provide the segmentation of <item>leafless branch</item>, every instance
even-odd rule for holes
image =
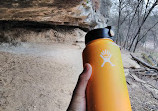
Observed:
[[[147,10],[149,3],[150,0],[147,0],[147,3],[145,7],[145,13],[143,18],[145,18],[145,16],[147,12]]]
[[[125,47],[126,44],[129,37],[130,30],[132,25],[132,23],[135,17],[141,2],[144,0],[140,0],[139,2],[138,0],[138,3],[134,12],[134,16],[133,14],[131,21],[129,23],[128,31],[127,32],[126,39],[123,46]]]
[[[156,0],[155,4],[154,2],[151,8],[149,10],[147,14],[143,20],[140,26],[139,27],[138,31],[137,32],[133,38],[131,43],[129,47],[129,49],[130,51],[133,45],[135,40],[141,31],[142,27],[146,21],[148,17],[157,4],[158,0]]]
[[[120,24],[121,25],[122,25],[129,15],[130,16],[133,12],[132,11],[126,15]]]
[[[145,33],[138,41],[140,41],[147,35],[149,31],[153,29],[158,23],[158,20],[153,26],[148,29]]]
[[[140,63],[146,67],[151,68],[149,69],[154,69],[154,70],[158,71],[158,67],[156,67],[152,66],[145,62],[141,60],[137,57],[132,54],[130,54],[134,60],[135,60]]]

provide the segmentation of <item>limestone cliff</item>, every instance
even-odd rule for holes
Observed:
[[[31,21],[42,22],[51,24],[56,25],[62,25],[77,26],[85,28],[103,27],[107,25],[106,24],[108,16],[109,8],[111,7],[111,3],[110,0],[1,0],[0,3],[0,20],[5,20]]]

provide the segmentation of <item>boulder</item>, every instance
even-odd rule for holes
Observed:
[[[131,54],[127,51],[121,50],[122,54],[121,57],[122,55],[122,60],[124,68],[129,69],[130,68],[134,68],[135,69],[140,68],[140,65],[135,61],[134,61],[130,55]]]

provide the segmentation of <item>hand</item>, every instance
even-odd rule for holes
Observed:
[[[67,110],[68,111],[86,111],[86,89],[88,81],[89,80],[92,73],[92,68],[90,64],[86,63],[84,67],[84,69],[82,73],[80,75],[76,86],[73,93],[71,101]]]

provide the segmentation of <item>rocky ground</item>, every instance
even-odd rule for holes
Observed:
[[[68,105],[79,74],[81,73],[82,69],[82,56],[81,56],[84,45],[71,45],[58,43],[51,43],[47,44],[43,43],[22,43],[18,46],[10,46],[7,44],[2,44],[0,47],[0,111],[65,111]],[[155,76],[145,76],[136,74],[133,68],[140,69],[140,66],[136,62],[132,60],[128,52],[122,50],[122,56],[126,74],[127,83],[128,87],[133,111],[158,111],[158,101],[156,90],[158,87],[158,82]],[[147,85],[152,83],[152,86]]]

